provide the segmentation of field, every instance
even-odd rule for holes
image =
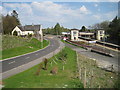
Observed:
[[[77,63],[79,72],[78,71],[79,75],[78,73],[79,76],[78,76],[83,84],[85,88],[120,88],[120,80],[119,73],[115,73],[107,71],[104,70],[98,67],[96,61],[93,60],[88,58],[89,57],[84,56],[84,55],[79,54],[77,55],[78,57]],[[66,42],[62,40],[62,42],[66,43],[68,42]]]
[[[20,55],[35,51],[45,47],[49,44],[49,41],[44,40],[43,42],[43,47],[41,47],[42,43],[37,40],[38,39],[33,38],[29,39],[31,38],[25,38],[13,36],[8,35],[4,35],[6,36],[3,36],[2,41],[2,59],[4,59]]]
[[[120,83],[118,80],[118,75],[115,73],[106,71],[102,69],[97,67],[96,61],[95,61],[84,56],[80,54],[78,54],[78,59],[79,57],[78,64],[79,64],[80,76],[82,83],[84,83],[85,87],[88,88],[116,88],[118,87],[118,83]]]
[[[56,55],[55,54],[52,58],[48,59],[46,68],[45,70],[44,62],[33,67],[21,73],[15,75],[11,77],[4,80],[3,81],[5,88],[83,88],[83,84],[80,81],[77,74],[77,67],[76,56],[76,52],[67,47],[65,47],[61,52]]]

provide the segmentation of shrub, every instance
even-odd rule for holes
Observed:
[[[48,60],[49,59],[45,58],[44,63],[45,66],[44,69],[47,70],[47,66]]]
[[[14,31],[13,35],[17,36],[18,35],[17,31]]]
[[[62,52],[60,52],[60,58],[58,59],[65,60],[67,57],[67,52],[66,54],[65,50],[62,50]]]
[[[28,38],[31,38],[32,36],[33,35],[28,33]]]
[[[54,66],[56,67],[53,67],[53,69],[51,71],[52,74],[57,74],[58,70],[58,67]]]
[[[40,64],[35,74],[37,77],[39,75],[42,68],[43,68],[43,64]]]

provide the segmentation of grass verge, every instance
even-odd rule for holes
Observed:
[[[11,77],[4,80],[3,81],[3,82],[5,86],[5,88],[83,88],[83,86],[77,76],[76,53],[76,52],[71,49],[67,47],[65,47],[62,51],[52,57],[53,58],[48,59],[47,68],[47,70],[41,69],[39,73],[39,75],[35,75],[36,71],[38,71],[38,68],[42,66],[42,64],[44,68],[44,62],[29,69],[25,71],[15,75]],[[55,67],[59,70],[57,70],[57,74],[53,74],[49,72]],[[62,58],[64,56],[67,58]],[[64,70],[63,68],[64,65]]]
[[[3,50],[2,53],[2,59],[4,59],[16,56],[24,54],[38,50],[43,48],[47,46],[48,46],[49,42],[50,41],[44,40],[43,43],[34,38],[32,38],[32,39],[27,42],[28,43],[23,44],[23,41],[22,44],[24,45],[13,47],[15,48],[8,48]],[[43,45],[43,46],[42,47],[42,45]],[[3,45],[3,47],[4,47],[4,46]]]

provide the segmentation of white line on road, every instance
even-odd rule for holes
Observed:
[[[37,55],[39,54],[34,54]]]
[[[27,59],[31,57],[29,57],[24,58]]]
[[[7,63],[10,64],[15,63],[15,61],[11,61],[13,62]]]

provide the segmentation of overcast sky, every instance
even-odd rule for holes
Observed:
[[[9,2],[6,0],[5,1],[7,2],[3,2],[1,7],[0,8],[2,8],[2,14],[5,15],[8,13],[10,14],[13,11],[11,10],[15,10],[18,12],[20,21],[21,21],[22,25],[34,24],[42,24],[43,26],[43,28],[51,27],[53,26],[58,22],[63,26],[69,28],[82,28],[80,27],[84,25],[86,26],[93,25],[93,24],[101,22],[107,20],[112,20],[118,13],[118,4],[117,0],[109,0],[110,2],[99,2],[99,0],[97,0],[93,2],[64,2],[54,2],[53,0],[49,1],[45,1],[37,0],[36,1],[30,0],[30,2],[17,2],[14,0],[13,1],[15,2]],[[112,1],[117,1],[115,2],[111,2]]]

